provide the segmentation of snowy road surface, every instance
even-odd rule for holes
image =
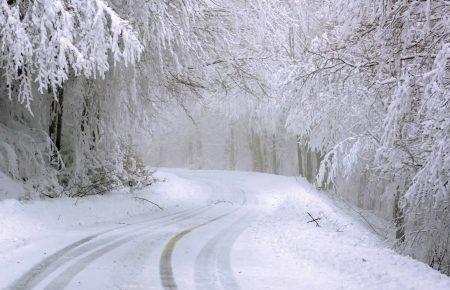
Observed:
[[[294,178],[262,174],[237,172],[172,170],[164,169],[157,174],[165,180],[144,191],[136,193],[117,193],[102,197],[91,197],[79,200],[65,199],[25,202],[6,200],[0,202],[0,289],[227,289],[281,289],[450,289],[450,278],[442,275],[419,262],[394,253],[360,218],[349,210],[314,190],[305,183]],[[310,219],[308,213],[319,220],[320,228]],[[148,201],[155,201],[165,209],[161,211]]]

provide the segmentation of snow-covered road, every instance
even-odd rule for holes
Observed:
[[[69,199],[20,203],[12,200],[0,202],[0,286],[7,289],[223,289],[229,290],[243,289],[450,289],[450,278],[442,275],[421,263],[394,253],[359,219],[346,208],[313,189],[305,183],[294,178],[262,174],[238,172],[171,170],[165,169],[157,174],[167,182],[161,182],[142,192],[130,194],[118,193],[103,197],[92,197],[77,201]],[[165,209],[161,211],[145,200],[157,202]],[[307,213],[318,219],[319,227],[312,220]]]

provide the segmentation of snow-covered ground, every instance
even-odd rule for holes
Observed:
[[[131,193],[118,192],[107,195],[77,199],[66,198],[36,201],[19,201],[12,199],[0,201],[0,288],[17,289],[253,289],[450,289],[450,278],[435,271],[422,263],[394,253],[359,217],[339,203],[316,191],[303,181],[290,177],[244,172],[209,171],[193,171],[177,169],[160,169],[157,174],[161,181],[143,191]],[[309,214],[318,219],[319,227],[311,221]],[[156,202],[162,210],[148,201]]]

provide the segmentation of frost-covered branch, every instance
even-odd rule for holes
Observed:
[[[122,62],[126,65],[135,63],[139,58],[143,48],[129,23],[121,18],[102,0],[71,0],[67,1],[57,0],[23,0],[13,1],[1,0],[0,5],[0,60],[1,66],[7,85],[10,100],[15,93],[19,102],[25,105],[31,113],[31,103],[33,99],[33,86],[36,82],[40,94],[50,90],[56,93],[56,88],[62,86],[72,73],[76,76],[81,75],[88,77],[104,76],[110,67],[109,61],[110,57],[115,62]]]

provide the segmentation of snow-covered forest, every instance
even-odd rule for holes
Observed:
[[[369,212],[391,225],[392,245],[398,253],[410,256],[449,276],[450,265],[450,2],[445,0],[228,0],[224,1],[202,0],[167,1],[132,0],[0,0],[0,180],[20,181],[25,189],[14,192],[0,189],[0,200],[10,198],[26,199],[76,197],[104,194],[122,187],[142,188],[153,183],[151,167],[177,167],[253,171],[304,177],[316,187],[364,212]]]

